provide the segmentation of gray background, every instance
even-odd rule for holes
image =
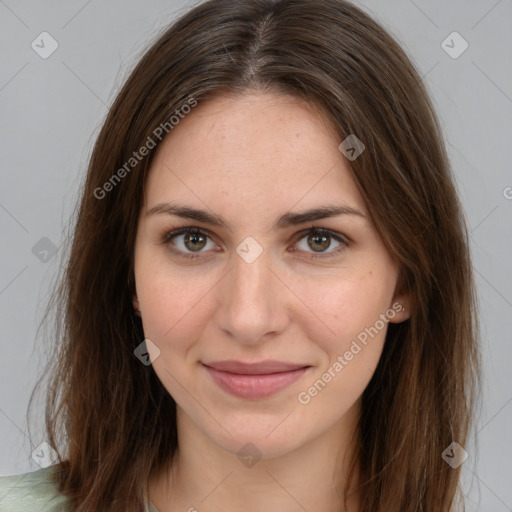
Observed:
[[[141,52],[166,24],[191,6],[193,2],[154,0],[66,1],[0,0],[0,35],[1,49],[0,86],[1,131],[0,222],[2,243],[0,273],[1,366],[0,413],[0,476],[39,469],[30,454],[44,439],[43,430],[33,432],[32,444],[27,434],[26,411],[29,395],[46,358],[37,329],[52,279],[56,278],[62,254],[63,233],[73,209],[94,139],[113,99]],[[423,75],[440,117],[471,231],[471,244],[481,307],[484,370],[483,405],[470,443],[466,447],[470,457],[463,463],[464,489],[469,495],[467,510],[512,511],[512,403],[510,356],[512,352],[512,274],[510,260],[512,207],[511,140],[512,110],[512,0],[441,1],[397,0],[356,2],[394,34]],[[45,30],[58,42],[58,48],[48,59],[42,59],[30,45]],[[455,30],[470,44],[467,50],[455,59],[443,49],[442,42]],[[448,41],[454,52],[461,48],[460,40]]]

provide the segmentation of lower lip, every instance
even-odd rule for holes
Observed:
[[[310,368],[306,367],[296,370],[277,373],[260,375],[252,375],[236,374],[217,370],[213,368],[203,365],[210,374],[216,383],[224,390],[238,397],[250,399],[255,399],[264,398],[272,395],[287,387],[296,381]]]

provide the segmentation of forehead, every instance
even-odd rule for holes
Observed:
[[[247,93],[239,96],[219,96],[199,104],[177,124],[160,146],[152,163],[146,186],[146,206],[165,201],[176,200],[203,207],[207,206],[229,216],[229,207],[247,212],[255,210],[259,212],[290,209],[296,204],[298,209],[313,207],[319,204],[342,202],[365,213],[365,207],[356,185],[348,162],[339,151],[340,137],[326,115],[319,109],[299,99],[274,93]]]

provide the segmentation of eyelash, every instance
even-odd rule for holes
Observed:
[[[304,238],[310,235],[322,236],[326,235],[332,238],[341,244],[339,247],[328,253],[321,253],[313,254],[308,257],[312,259],[321,258],[329,258],[337,255],[344,250],[349,244],[349,240],[346,236],[329,230],[324,228],[313,227],[300,233],[300,237],[295,244]],[[183,234],[198,234],[212,239],[212,234],[207,230],[194,227],[185,227],[166,232],[163,236],[161,241],[163,245],[167,245],[176,237]],[[201,257],[201,253],[186,253],[171,246],[169,246],[169,250],[180,257],[190,259],[196,259]]]

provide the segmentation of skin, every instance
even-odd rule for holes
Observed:
[[[347,458],[352,454],[361,396],[372,376],[382,352],[387,323],[307,405],[299,402],[298,395],[312,386],[348,349],[359,333],[373,324],[397,302],[406,307],[389,321],[401,322],[409,318],[409,297],[395,292],[398,268],[376,232],[351,174],[350,163],[339,150],[340,137],[321,112],[300,100],[275,93],[247,92],[240,96],[220,96],[200,104],[176,126],[157,151],[148,176],[145,203],[140,215],[135,248],[135,307],[140,309],[145,335],[161,352],[149,348],[154,371],[177,403],[179,450],[170,478],[163,474],[150,483],[150,499],[160,512],[180,510],[219,511],[299,511],[340,512]],[[297,382],[267,398],[251,400],[235,397],[219,388],[201,363],[229,359],[250,362],[272,359],[311,366]],[[281,229],[272,227],[280,215],[335,203],[353,207],[364,216],[340,215]],[[156,204],[172,202],[219,214],[230,224],[228,229],[163,213],[147,214]],[[163,243],[164,234],[181,227],[196,227],[212,233],[195,246],[186,242],[186,233]],[[254,237],[263,252],[250,264],[235,251],[247,236]],[[324,246],[307,237],[312,225],[349,237],[348,246],[328,236]],[[262,459],[247,468],[236,454],[248,441],[257,447]],[[359,497],[356,492],[350,496],[348,511],[358,511]],[[197,258],[182,258],[172,252],[172,248]]]

